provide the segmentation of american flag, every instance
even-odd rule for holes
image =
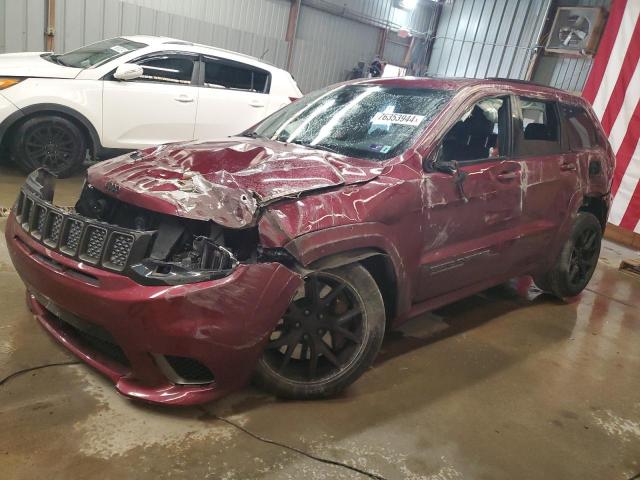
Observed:
[[[613,0],[608,20],[591,71],[584,89],[583,95],[592,105],[596,114],[600,120],[616,156],[616,168],[612,186],[613,202],[609,217],[609,223],[640,233],[640,42],[640,0]]]

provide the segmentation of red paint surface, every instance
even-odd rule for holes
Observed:
[[[269,335],[288,305],[291,297],[300,283],[300,278],[280,264],[270,263],[240,266],[231,276],[218,280],[176,287],[143,286],[126,277],[80,264],[45,248],[22,231],[11,216],[5,233],[9,239],[9,252],[15,266],[28,289],[51,299],[60,307],[109,331],[126,354],[131,364],[131,370],[127,371],[64,335],[51,324],[41,306],[32,297],[28,297],[37,318],[54,337],[78,356],[115,382],[122,393],[151,402],[184,404],[199,403],[221,397],[246,383]],[[189,357],[197,359],[209,368],[215,376],[215,383],[210,387],[171,386],[151,358],[151,353]],[[81,270],[97,278],[101,285],[95,286],[61,271],[52,269],[37,259],[34,253],[48,256],[64,266]]]
[[[395,308],[393,321],[397,324],[408,317],[468,295],[515,276],[543,271],[554,261],[586,196],[603,196],[608,206],[613,160],[609,146],[580,153],[491,160],[460,166],[467,175],[464,185],[469,202],[464,202],[450,174],[423,171],[422,160],[431,156],[440,139],[466,109],[485,96],[523,95],[583,104],[582,100],[557,90],[504,81],[409,79],[374,80],[373,82],[414,87],[455,89],[459,91],[413,145],[401,155],[383,162],[360,160],[298,146],[240,137],[217,142],[172,145],[144,151],[138,160],[126,156],[91,167],[87,180],[97,188],[120,199],[159,212],[200,219],[210,219],[233,229],[257,225],[261,246],[286,248],[306,269],[329,256],[364,250],[383,254],[394,284]],[[124,394],[154,402],[193,403],[214,399],[246,383],[268,337],[300,282],[300,276],[278,263],[241,264],[232,275],[220,280],[173,287],[144,287],[125,277],[77,263],[35,243],[10,218],[6,232],[11,256],[25,284],[80,317],[99,324],[111,332],[131,360],[132,370],[124,375],[89,353],[67,344],[70,349],[110,377]],[[190,356],[207,365],[217,378],[214,387],[171,387],[151,359],[150,353]],[[40,263],[32,252],[38,252],[66,266],[88,272],[100,280],[99,289]],[[603,173],[592,178],[587,175],[591,160],[602,161]],[[47,327],[46,316],[33,304],[37,317]],[[46,327],[59,341],[66,341],[55,329]],[[109,182],[120,186],[117,194],[108,189]],[[562,169],[567,162],[576,166],[573,170]]]

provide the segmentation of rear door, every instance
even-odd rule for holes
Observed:
[[[486,98],[473,104],[443,138],[441,147],[440,160],[457,162],[462,176],[457,179],[448,173],[426,172],[423,181],[425,223],[423,252],[421,262],[420,287],[414,300],[421,301],[436,297],[452,291],[502,277],[508,267],[505,258],[513,255],[513,245],[522,228],[522,171],[519,163],[511,158],[511,105],[509,96]]]
[[[204,140],[233,135],[237,134],[259,122],[269,113],[270,89],[271,76],[269,72],[247,64],[211,56],[203,56],[200,83],[201,84],[195,130],[195,139]]]
[[[528,233],[518,241],[519,246],[512,261],[515,270],[529,269],[543,261],[548,257],[547,251],[558,230],[570,213],[570,207],[573,197],[580,192],[578,177],[578,155],[571,151],[563,140],[562,124],[560,117],[559,105],[553,99],[532,98],[521,96],[516,99],[515,157],[527,174],[523,177],[523,222]]]
[[[130,81],[117,81],[111,76],[104,82],[103,103],[103,145],[112,148],[140,148],[168,142],[190,140],[194,138],[194,134],[199,88],[193,84],[198,72],[196,68],[198,55],[174,52],[172,53],[153,54],[131,62],[141,65],[145,74],[140,78]]]

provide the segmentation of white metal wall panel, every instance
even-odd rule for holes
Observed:
[[[465,0],[444,4],[427,73],[432,76],[457,76],[479,78],[491,77],[524,78],[530,58],[536,45],[538,34],[543,24],[550,0]]]
[[[419,0],[417,7],[412,11],[396,8],[396,0],[314,0],[307,2],[311,5],[316,4],[319,8],[323,4],[327,4],[339,9],[342,8],[371,19],[381,23],[387,23],[395,27],[405,26],[419,32],[425,32],[433,9],[433,0]]]
[[[0,33],[3,37],[0,41],[0,52],[16,52],[28,50],[35,51],[44,51],[45,17],[45,2],[41,0],[2,0],[0,3],[0,11],[2,27],[0,27]]]
[[[345,80],[350,70],[360,61],[371,62],[376,54],[379,35],[378,28],[333,15],[328,15],[314,8],[303,6],[301,9],[292,72],[301,90],[305,93],[333,83]]]
[[[6,48],[5,29],[5,24],[8,18],[6,14],[6,4],[5,0],[0,0],[0,17],[1,15],[0,22],[0,53],[4,53]]]
[[[289,5],[288,0],[188,0],[182,1],[156,0],[58,0],[56,14],[57,25],[56,50],[60,52],[68,51],[88,43],[115,36],[142,34],[169,36],[224,48],[259,57],[263,57],[265,61],[284,67],[286,63],[287,47],[285,37]]]

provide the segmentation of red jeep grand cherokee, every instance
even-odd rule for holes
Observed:
[[[574,296],[585,287],[595,269],[609,206],[614,157],[596,118],[584,100],[555,89],[502,80],[445,80],[409,78],[349,82],[313,93],[279,111],[240,136],[217,141],[162,145],[92,166],[82,193],[74,209],[53,206],[53,178],[43,169],[31,175],[22,189],[5,232],[11,257],[28,290],[28,304],[43,327],[72,352],[110,378],[122,394],[156,403],[191,404],[214,400],[245,384],[253,374],[269,391],[291,398],[316,398],[334,394],[356,380],[372,364],[386,331],[408,318],[521,275],[531,274],[540,287],[560,297]]]

